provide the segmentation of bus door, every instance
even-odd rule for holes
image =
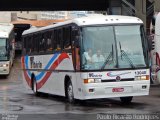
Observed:
[[[77,93],[79,93],[78,91],[81,85],[81,81],[80,77],[81,79],[80,68],[80,42],[79,31],[77,28],[76,30],[72,30],[72,57],[75,74],[74,74],[75,76],[74,77],[76,80],[76,82],[74,82],[75,80],[72,81],[74,85],[73,84],[73,88],[76,94],[75,94],[76,96],[74,97],[79,96],[81,96]]]
[[[73,28],[72,33],[72,53],[73,51],[72,57],[74,69],[75,71],[79,71],[80,69],[80,42],[79,38],[78,29],[76,29],[74,30]]]

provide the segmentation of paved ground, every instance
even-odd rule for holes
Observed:
[[[160,116],[156,116],[157,112],[158,113],[160,114],[160,86],[151,85],[150,94],[149,96],[135,97],[134,96],[133,101],[131,104],[127,105],[123,105],[118,98],[112,99],[106,99],[100,100],[88,101],[83,104],[82,103],[78,103],[74,105],[72,105],[66,102],[66,101],[63,97],[53,96],[42,95],[39,97],[34,96],[32,92],[33,91],[26,90],[24,86],[23,87],[21,72],[19,69],[20,67],[20,60],[17,60],[15,63],[10,75],[7,79],[1,75],[0,80],[0,119],[5,120],[29,120],[27,119],[34,120],[48,120],[53,119],[51,120],[56,120],[60,119],[61,120],[65,119],[70,120],[75,119],[79,120],[84,119],[82,120],[99,119],[115,119],[120,120],[118,119],[125,117],[123,116],[116,116],[119,115],[132,114],[132,116],[127,116],[131,118],[126,119],[136,119],[137,116],[133,116],[133,115],[138,114],[151,114],[153,115],[149,117],[154,117],[155,119],[156,120],[160,119]]]

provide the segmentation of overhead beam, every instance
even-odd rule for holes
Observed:
[[[9,11],[7,10],[16,11],[30,11],[49,10],[107,10],[109,0],[1,0],[0,6],[0,10],[3,11]]]

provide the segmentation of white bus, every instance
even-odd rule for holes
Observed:
[[[153,35],[154,37],[153,42],[151,55],[152,59],[152,73],[153,83],[156,84],[160,84],[160,12],[158,13],[157,14],[155,20],[155,28],[153,28],[155,32]]]
[[[22,66],[25,86],[29,86],[35,93],[46,93],[64,96],[72,103],[77,99],[82,100],[116,97],[120,97],[121,101],[127,103],[131,102],[133,96],[149,95],[150,81],[150,77],[148,51],[147,43],[143,27],[143,23],[140,19],[135,17],[121,16],[89,16],[71,20],[40,28],[27,30],[22,34],[23,38],[23,47]],[[90,53],[86,53],[89,49]]]
[[[15,39],[14,32],[14,28],[13,24],[7,23],[0,23],[0,75],[4,75],[8,76],[10,72],[11,67],[12,67],[15,54],[15,49],[14,45]]]

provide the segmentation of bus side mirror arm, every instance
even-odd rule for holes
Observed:
[[[10,46],[9,49],[12,50],[12,46]]]
[[[147,37],[148,42],[148,46],[149,52],[152,50],[154,50],[153,43],[152,39],[149,37]]]
[[[78,49],[80,45],[80,41],[78,36],[75,37],[75,42],[74,43],[75,47],[78,47]]]

